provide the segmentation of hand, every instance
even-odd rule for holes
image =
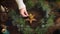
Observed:
[[[28,14],[26,9],[25,8],[21,8],[23,9],[20,9],[20,14],[24,17],[28,17]]]

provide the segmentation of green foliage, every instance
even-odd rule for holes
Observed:
[[[18,11],[16,11],[12,9],[11,9],[8,14],[12,19],[13,21],[12,22],[19,24],[23,24],[24,25],[25,24],[25,20],[16,12]]]
[[[28,25],[24,28],[24,32],[23,30],[24,34],[34,34],[32,30],[34,30]]]
[[[52,26],[54,23],[54,14],[51,14],[51,15],[47,21],[46,27]]]
[[[56,2],[60,2],[60,0],[56,0]]]
[[[26,0],[25,4],[26,4],[27,9],[30,9],[35,6],[35,3],[31,0]]]
[[[21,31],[22,30],[24,34],[34,34],[36,32],[38,34],[45,34],[47,32],[47,28],[53,24],[53,19],[54,15],[48,16],[51,17],[47,20],[47,24],[44,25],[47,27],[43,28],[39,28],[41,27],[39,26],[35,29],[33,29],[28,25],[25,24],[25,20],[21,17],[19,17],[18,13],[15,12],[17,11],[11,10],[10,9],[9,16],[11,16],[11,19],[12,17],[14,24],[16,21],[19,25],[20,23],[21,29],[22,27]],[[43,10],[47,12],[47,14],[51,11],[50,6],[47,4],[46,4],[44,0],[38,0],[38,3],[36,4],[40,4],[37,6],[40,7],[40,5],[43,9]],[[25,3],[28,10],[35,6],[36,2],[35,4],[32,0],[26,0],[26,2]],[[43,20],[41,21],[44,21],[44,17]],[[42,23],[42,25],[43,25],[43,24]],[[22,25],[23,26],[21,26],[21,25]]]

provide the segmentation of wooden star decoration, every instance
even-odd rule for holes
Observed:
[[[29,16],[30,17],[25,20],[30,22],[30,24],[34,22],[32,21],[36,21],[36,19],[34,17],[36,16],[30,13]]]

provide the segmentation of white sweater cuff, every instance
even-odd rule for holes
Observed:
[[[18,5],[18,7],[19,9],[26,8],[25,4],[24,4],[23,0],[16,0],[16,1]]]

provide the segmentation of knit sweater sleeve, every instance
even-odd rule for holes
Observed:
[[[16,1],[18,5],[18,7],[19,9],[26,8],[25,4],[24,4],[23,0],[16,0]]]

